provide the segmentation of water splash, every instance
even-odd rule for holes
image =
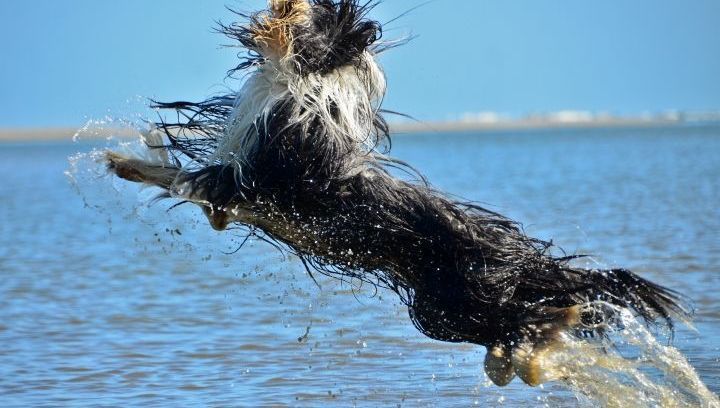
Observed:
[[[231,231],[225,234],[219,234],[208,228],[206,219],[198,207],[192,206],[175,206],[176,201],[157,202],[159,189],[135,183],[129,183],[111,174],[106,168],[105,155],[108,150],[152,162],[166,162],[163,149],[147,149],[148,144],[157,144],[157,130],[146,123],[142,125],[135,121],[106,118],[89,121],[73,136],[79,152],[68,157],[69,166],[65,174],[72,188],[82,200],[85,207],[89,209],[92,215],[88,220],[93,223],[106,225],[108,233],[114,233],[120,226],[123,231],[131,229],[134,243],[147,252],[158,252],[170,255],[181,251],[186,257],[193,256],[205,261],[234,252],[244,240],[245,235],[240,231]]]
[[[602,303],[603,308],[613,308],[616,320],[613,325],[618,329],[608,328],[607,337],[593,340],[580,340],[570,334],[563,334],[560,349],[547,356],[542,363],[547,377],[558,380],[573,392],[583,406],[628,407],[696,407],[720,407],[720,399],[707,388],[694,369],[675,347],[661,344],[646,326],[632,315],[629,311]]]
[[[123,204],[130,201],[121,198],[131,193],[139,193],[138,187],[123,183],[109,175],[103,160],[106,151],[110,149],[141,155],[147,150],[143,145],[139,132],[130,127],[115,127],[115,121],[99,120],[93,120],[86,123],[73,137],[73,141],[86,150],[72,155],[68,157],[69,167],[65,172],[70,185],[81,198],[86,208],[90,208],[109,223],[114,216],[121,214],[127,217],[132,216],[137,216],[143,206],[136,203]]]

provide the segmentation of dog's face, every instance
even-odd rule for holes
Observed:
[[[379,23],[366,19],[366,14],[371,6],[358,4],[357,0],[270,0],[268,10],[252,15],[249,26],[238,29],[234,36],[251,50],[259,54],[261,59],[266,59],[294,70],[301,75],[316,73],[321,75],[348,65],[352,65],[361,61],[361,56],[381,37],[381,29]]]

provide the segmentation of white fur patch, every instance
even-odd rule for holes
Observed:
[[[257,123],[267,123],[274,108],[279,102],[290,99],[296,103],[286,126],[300,125],[304,130],[305,137],[316,137],[310,131],[309,126],[315,118],[319,118],[327,130],[324,136],[331,138],[328,142],[340,146],[352,147],[360,152],[369,152],[375,147],[374,119],[384,96],[386,84],[384,75],[371,53],[366,51],[362,55],[360,64],[342,67],[324,75],[313,73],[303,76],[297,74],[292,66],[285,61],[268,62],[251,75],[237,94],[233,111],[228,121],[224,136],[219,141],[218,148],[210,160],[233,165],[241,173],[244,166],[251,162],[259,142]]]

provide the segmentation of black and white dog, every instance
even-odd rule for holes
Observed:
[[[200,205],[213,227],[220,230],[235,222],[281,244],[300,258],[309,270],[343,278],[349,277],[387,287],[401,296],[417,329],[431,338],[451,342],[470,342],[488,347],[485,370],[497,385],[506,385],[516,374],[531,386],[554,378],[544,372],[544,358],[562,345],[559,333],[602,336],[603,328],[613,324],[613,308],[599,307],[598,303],[632,311],[647,321],[663,323],[672,328],[672,317],[684,317],[688,310],[679,295],[623,269],[597,270],[570,266],[571,258],[553,256],[550,243],[526,236],[515,222],[478,206],[452,200],[422,181],[412,182],[392,176],[389,169],[408,166],[385,155],[382,147],[389,146],[389,136],[381,105],[386,87],[384,76],[374,57],[394,44],[380,41],[381,25],[366,16],[372,6],[355,0],[271,0],[268,10],[242,16],[246,22],[220,27],[222,31],[248,49],[247,56],[235,70],[248,73],[240,91],[201,102],[160,103],[157,107],[178,113],[177,124],[162,120],[145,138],[156,159],[146,160],[108,152],[105,157],[108,168],[121,178],[162,188],[166,197]]]

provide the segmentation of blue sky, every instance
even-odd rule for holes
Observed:
[[[671,109],[696,110],[720,109],[720,0],[607,0],[590,2],[571,0],[436,0],[385,27],[388,39],[410,33],[417,36],[412,42],[381,57],[390,83],[385,108],[401,111],[424,120],[447,119],[469,112],[496,111],[514,115],[570,109],[630,114]],[[0,108],[0,127],[79,126],[87,119],[108,116],[122,117],[141,112],[145,96],[164,100],[197,99],[238,84],[224,80],[225,71],[234,65],[236,50],[218,46],[230,42],[212,31],[215,20],[232,21],[232,16],[223,6],[252,10],[266,4],[259,0],[135,0],[113,1],[87,0],[5,0],[0,3]],[[373,17],[383,23],[423,1],[387,0],[376,8]]]

